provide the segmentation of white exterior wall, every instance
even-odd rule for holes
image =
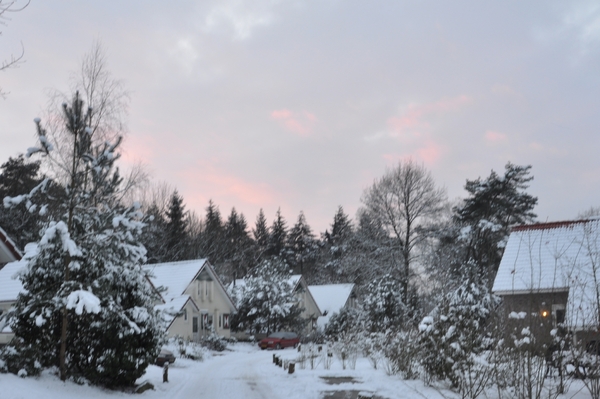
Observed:
[[[185,294],[190,295],[193,299],[200,309],[200,314],[207,314],[212,315],[212,325],[216,333],[221,336],[228,338],[231,336],[230,329],[224,327],[222,318],[223,314],[232,316],[233,310],[230,306],[227,297],[220,284],[216,281],[212,281],[196,280],[186,288]]]
[[[187,314],[187,321],[184,315],[176,317],[171,324],[167,332],[168,337],[173,337],[178,336],[183,338],[187,340],[194,340],[193,327],[193,317],[199,317],[199,313],[195,306],[189,301],[188,301],[183,309]]]

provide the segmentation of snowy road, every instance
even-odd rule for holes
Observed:
[[[276,374],[280,378],[286,378],[283,370],[278,369],[271,363],[272,355],[267,352],[262,353],[256,351],[248,353],[237,352],[233,353],[226,353],[221,356],[216,356],[206,362],[194,365],[192,372],[187,372],[183,374],[186,380],[177,393],[170,391],[171,397],[184,398],[211,399],[220,398],[276,399],[281,396],[274,393],[269,380],[274,379]],[[173,367],[171,374],[176,378],[177,368]]]

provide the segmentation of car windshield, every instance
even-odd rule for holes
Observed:
[[[274,333],[268,336],[270,337],[267,338],[276,338],[281,339],[285,337],[285,333],[281,332],[277,332],[279,333]]]

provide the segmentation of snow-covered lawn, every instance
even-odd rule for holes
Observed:
[[[375,393],[377,397],[393,399],[424,398],[432,399],[443,398],[457,398],[457,394],[444,390],[440,391],[431,387],[425,387],[421,381],[404,381],[396,376],[387,376],[383,370],[374,370],[366,359],[358,359],[355,370],[348,369],[343,370],[340,361],[335,359],[328,371],[320,364],[312,371],[308,363],[303,370],[296,364],[296,373],[290,374],[273,364],[271,355],[276,354],[285,359],[292,359],[299,353],[291,349],[276,351],[261,351],[254,345],[240,343],[235,345],[230,345],[227,351],[210,355],[200,362],[180,358],[169,368],[169,383],[162,383],[162,367],[150,366],[146,374],[141,380],[148,380],[155,386],[155,390],[144,393],[139,397],[149,399],[159,398],[180,399],[216,399],[220,398],[245,399],[320,399],[329,391],[340,390],[371,391]],[[20,378],[10,374],[0,374],[0,399],[36,399],[40,398],[55,399],[99,399],[132,397],[131,394],[60,382],[56,376],[46,374],[39,378]],[[563,398],[583,399],[590,398],[585,390],[580,390],[577,381],[570,386],[569,393]],[[330,385],[322,377],[350,377],[359,382]]]

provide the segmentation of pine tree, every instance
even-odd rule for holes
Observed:
[[[175,261],[187,259],[188,239],[185,207],[183,204],[183,198],[179,195],[177,191],[174,191],[171,197],[169,207],[166,213],[167,220],[165,225],[166,231],[166,260],[171,261]]]
[[[287,236],[287,258],[293,268],[303,275],[307,273],[306,277],[310,282],[313,270],[310,270],[316,258],[318,247],[313,232],[307,222],[303,212],[301,210],[296,223],[289,232]]]
[[[147,251],[147,264],[166,262],[170,260],[169,253],[165,239],[165,234],[168,230],[166,221],[163,213],[161,212],[156,204],[152,204],[146,212],[146,226],[142,238],[142,242]]]
[[[238,289],[237,295],[238,299],[238,312],[232,318],[232,328],[239,331],[250,331],[254,333],[267,333],[284,330],[300,332],[304,329],[306,323],[300,316],[302,311],[293,292],[293,288],[289,282],[288,265],[283,261],[277,259],[264,261],[253,270],[253,275],[246,278],[244,287]]]
[[[465,397],[476,398],[486,386],[486,382],[490,377],[490,367],[488,363],[489,349],[493,341],[492,326],[489,320],[499,304],[499,298],[491,294],[490,290],[484,285],[477,282],[476,276],[472,276],[466,280],[454,291],[447,294],[441,299],[440,303],[433,316],[425,317],[419,327],[421,332],[420,340],[423,356],[421,361],[430,378],[443,380],[448,379]]]
[[[70,133],[73,147],[68,182],[62,191],[60,216],[46,225],[39,242],[27,246],[22,263],[24,267],[19,276],[24,288],[9,315],[9,321],[16,338],[6,352],[11,354],[6,363],[12,372],[35,374],[45,367],[59,366],[60,378],[82,378],[94,384],[113,386],[130,385],[143,374],[148,364],[155,359],[163,332],[159,315],[153,308],[155,297],[141,268],[146,251],[138,241],[144,225],[138,203],[126,208],[118,201],[122,181],[115,163],[119,156],[116,151],[120,143],[95,142],[91,139],[89,126],[90,110],[86,110],[77,92],[70,106],[63,104],[65,128]],[[40,147],[30,149],[29,154],[40,153],[50,155],[53,147],[40,122],[36,119]],[[7,202],[35,201],[37,194],[47,194],[49,180],[45,180],[27,195],[12,198]],[[43,212],[47,204],[39,203],[36,212]]]
[[[256,252],[255,255],[255,262],[258,263],[263,259],[267,250],[269,241],[269,230],[267,226],[267,220],[265,216],[262,208],[261,208],[258,215],[256,220],[255,227],[252,231],[254,239]]]
[[[217,206],[210,199],[206,212],[204,223],[204,229],[201,235],[201,240],[202,256],[208,258],[218,270],[223,260],[224,247],[223,242],[224,233],[223,228],[223,223],[220,212]]]
[[[251,267],[252,256],[251,252],[252,248],[252,241],[249,235],[246,219],[243,214],[238,214],[234,207],[232,210],[224,226],[224,240],[225,246],[228,250],[224,255],[226,263],[230,265],[232,279],[243,278]]]
[[[409,314],[408,306],[404,302],[401,293],[401,285],[399,280],[390,274],[385,274],[370,283],[367,287],[363,303],[363,307],[367,319],[366,324],[367,329],[373,332],[384,332],[389,329],[400,329],[408,318]]]
[[[270,257],[279,257],[285,259],[286,255],[285,251],[286,249],[287,227],[285,220],[281,214],[281,210],[278,209],[275,220],[274,219],[273,223],[270,228],[269,235],[269,240],[266,255]]]
[[[487,179],[467,180],[465,187],[469,194],[462,204],[454,209],[455,215],[455,221],[461,229],[461,239],[465,244],[464,264],[470,262],[477,267],[481,278],[486,279],[490,285],[494,278],[502,256],[503,250],[512,226],[532,222],[536,216],[533,211],[538,199],[524,192],[533,178],[530,174],[531,166],[519,166],[509,163],[505,166],[504,176],[500,176],[493,170]]]
[[[41,221],[42,217],[35,212],[30,212],[30,207],[28,207],[26,201],[16,206],[5,208],[2,204],[3,199],[8,196],[15,197],[25,192],[29,192],[44,179],[40,174],[41,161],[26,162],[23,155],[20,155],[16,158],[9,158],[9,160],[0,166],[0,226],[18,246],[22,250],[27,243],[35,241],[39,239],[38,233],[41,226]]]
[[[324,265],[317,272],[317,280],[320,284],[346,282],[343,277],[345,267],[349,262],[349,257],[351,257],[351,243],[354,233],[353,227],[350,218],[345,213],[342,206],[339,206],[329,230],[322,234],[322,242],[319,260],[319,264]]]

